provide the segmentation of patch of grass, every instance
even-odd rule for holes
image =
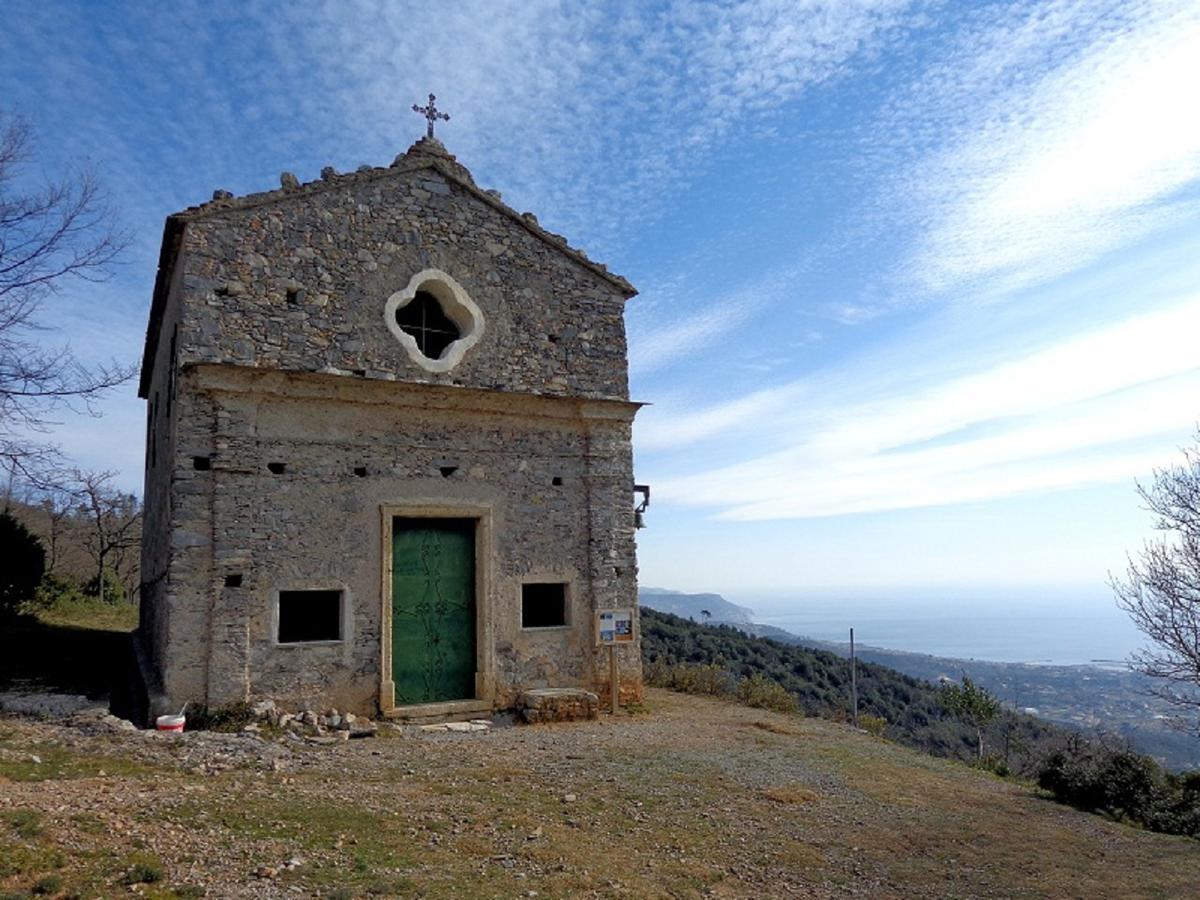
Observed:
[[[793,784],[769,788],[763,791],[763,796],[775,803],[786,805],[795,805],[813,802],[819,799],[819,794],[806,786],[798,784]]]
[[[22,747],[29,754],[17,759],[0,759],[0,776],[14,781],[31,782],[72,779],[97,776],[101,772],[114,776],[132,776],[146,774],[154,769],[131,759],[92,754],[77,753],[52,744],[35,744]],[[30,755],[39,757],[40,762],[34,762]]]
[[[5,822],[18,837],[27,840],[31,840],[38,837],[42,834],[41,819],[40,813],[33,810],[23,809],[16,809],[4,813],[2,818]]]
[[[308,876],[318,883],[350,878],[352,884],[377,878],[379,872],[410,864],[409,853],[413,850],[404,831],[411,823],[344,803],[315,803],[305,799],[290,799],[258,794],[244,794],[237,797],[227,796],[219,800],[182,804],[163,813],[171,820],[192,827],[201,823],[218,827],[230,837],[284,842],[289,849],[303,855],[323,855],[332,848],[344,846],[344,865],[317,869]],[[421,826],[428,828],[437,824],[425,820]]]
[[[156,859],[142,854],[131,857],[131,861],[121,880],[123,884],[131,886],[138,884],[156,884],[162,881],[164,877],[164,871],[160,862]]]
[[[85,833],[92,835],[100,835],[105,834],[108,830],[108,825],[95,815],[90,813],[75,813],[70,817],[70,821],[78,828]]]
[[[46,875],[37,880],[30,889],[32,894],[42,896],[57,894],[62,891],[64,884],[62,877],[57,875]]]
[[[137,627],[139,614],[137,603],[121,602],[114,603],[106,602],[93,597],[72,595],[59,598],[49,606],[35,608],[33,612],[36,618],[45,625],[61,627],[76,627],[102,631],[125,632],[131,631]]]
[[[364,888],[365,893],[370,896],[378,896],[395,897],[415,895],[418,891],[418,884],[411,878],[404,877],[387,880],[377,880],[369,882]]]

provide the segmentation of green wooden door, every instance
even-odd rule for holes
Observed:
[[[393,524],[392,666],[396,705],[405,705],[474,698],[475,692],[476,657],[475,552],[475,520],[395,518]]]

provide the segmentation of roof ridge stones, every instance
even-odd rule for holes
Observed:
[[[397,173],[432,168],[502,214],[617,288],[628,300],[638,292],[626,278],[609,271],[606,265],[590,259],[584,250],[570,246],[565,237],[542,227],[533,213],[517,211],[503,202],[499,191],[479,188],[468,170],[435,138],[423,137],[386,167],[359,166],[354,172],[340,173],[332,166],[322,167],[319,180],[301,183],[291,171],[280,173],[281,188],[237,196],[226,190],[215,190],[211,200],[174,214],[168,218],[183,222],[223,212],[250,209],[299,196],[322,192],[346,183],[371,181],[388,177]]]

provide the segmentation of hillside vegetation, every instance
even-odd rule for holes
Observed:
[[[795,697],[800,710],[806,714],[845,722],[850,710],[850,662],[832,653],[751,636],[730,625],[705,625],[647,608],[641,609],[643,652],[649,681],[672,688],[670,667],[679,664],[719,667],[734,679],[763,678],[776,682]],[[969,760],[975,756],[976,740],[974,731],[948,714],[940,704],[937,687],[879,665],[858,662],[859,713],[887,721],[883,733],[891,739],[930,754]],[[1032,775],[1038,762],[1070,736],[1068,731],[1036,718],[1006,711],[985,733],[994,765]]]

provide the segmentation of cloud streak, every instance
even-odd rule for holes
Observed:
[[[913,203],[924,223],[904,270],[907,281],[937,294],[992,282],[995,289],[1009,290],[1078,268],[1109,251],[1197,213],[1180,193],[1200,177],[1200,120],[1193,114],[1195,85],[1200,82],[1200,10],[1193,2],[1145,4],[1037,4],[1005,11],[1002,23],[990,22],[953,61],[962,67],[956,76],[942,69],[932,74],[931,104],[946,119],[945,148],[933,151],[912,169],[898,193]],[[977,108],[968,114],[961,105],[969,96]]]
[[[1200,296],[1191,297],[1167,309],[1134,317],[945,381],[897,386],[887,394],[853,388],[853,371],[809,383],[803,380],[681,416],[651,418],[649,437],[638,444],[660,449],[750,431],[753,422],[767,421],[774,436],[785,435],[782,449],[769,450],[740,463],[678,477],[655,477],[659,501],[718,508],[723,517],[742,520],[814,517],[992,499],[1032,491],[1058,490],[1137,475],[1165,459],[1163,446],[1139,446],[1138,442],[1180,432],[1195,421],[1200,369],[1191,337],[1200,329]]]

